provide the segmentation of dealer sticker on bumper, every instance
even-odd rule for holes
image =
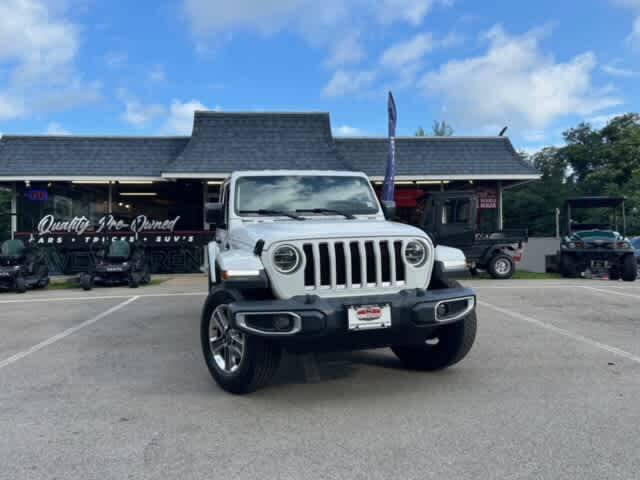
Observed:
[[[389,305],[360,305],[356,306],[352,306],[348,308],[348,324],[349,330],[363,330],[387,328],[391,327],[391,309]]]

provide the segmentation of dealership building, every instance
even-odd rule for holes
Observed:
[[[10,191],[10,235],[46,246],[52,271],[68,273],[81,270],[89,260],[92,248],[106,238],[120,237],[141,242],[148,246],[154,272],[197,272],[203,261],[203,245],[214,235],[205,220],[204,204],[218,200],[220,185],[233,170],[315,169],[364,171],[377,189],[382,183],[386,168],[389,143],[386,137],[341,138],[332,136],[329,113],[235,113],[200,111],[195,113],[192,134],[180,137],[48,136],[4,135],[0,140],[0,188]],[[479,200],[478,228],[489,231],[502,228],[502,192],[506,188],[539,178],[539,174],[516,153],[508,137],[397,137],[396,142],[397,174],[396,198],[400,218],[412,221],[420,200],[431,191],[471,190],[477,193]]]

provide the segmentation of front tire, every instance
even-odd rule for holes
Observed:
[[[493,279],[510,279],[513,275],[515,271],[515,264],[511,256],[503,253],[498,253],[492,257],[489,261],[487,269]]]
[[[413,370],[433,371],[444,369],[457,363],[463,359],[471,349],[475,340],[477,329],[477,320],[476,313],[472,312],[462,320],[452,324],[441,327],[437,337],[437,343],[430,342],[417,346],[400,346],[392,347],[392,350],[406,367]]]
[[[93,278],[91,275],[87,274],[82,274],[80,278],[80,284],[81,286],[84,291],[88,291],[92,289],[93,287]]]
[[[433,371],[443,369],[461,361],[468,354],[474,343],[477,330],[477,319],[476,312],[472,312],[463,319],[452,324],[442,326],[439,330],[436,343],[429,341],[423,345],[395,346],[391,349],[406,367],[415,370]],[[442,288],[461,288],[460,282],[452,279],[444,279]]]
[[[242,300],[240,292],[216,288],[210,292],[203,309],[201,321],[201,342],[206,364],[212,377],[221,388],[231,393],[238,394],[244,394],[252,392],[264,386],[273,376],[277,370],[281,359],[281,348],[264,338],[242,332],[231,327],[228,315],[228,305],[235,301]]]
[[[15,283],[15,288],[17,293],[25,293],[27,288],[25,279],[22,275],[18,275],[16,278]]]
[[[628,254],[623,257],[621,268],[621,275],[623,280],[628,282],[636,280],[637,276],[637,262],[635,256],[632,254]]]
[[[563,277],[568,278],[578,278],[579,274],[576,262],[573,257],[566,255],[561,255],[561,272]]]

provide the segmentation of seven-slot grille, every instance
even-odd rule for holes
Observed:
[[[328,289],[358,289],[370,287],[379,287],[401,286],[405,284],[406,278],[406,267],[402,253],[403,241],[394,239],[369,239],[365,240],[342,240],[311,242],[303,244],[303,250],[306,261],[304,276],[305,289],[309,290]]]

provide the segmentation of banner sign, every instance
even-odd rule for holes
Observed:
[[[478,200],[478,209],[497,209],[497,193],[493,190],[478,190],[477,194]]]
[[[28,199],[32,201],[45,202],[48,200],[48,192],[47,190],[35,189],[30,189],[26,190],[25,194]]]
[[[49,214],[45,216],[38,222],[36,235],[46,235],[60,233],[71,233],[77,235],[82,235],[86,233],[97,233],[120,232],[127,230],[133,233],[138,233],[150,231],[173,232],[180,217],[179,215],[172,220],[168,220],[160,221],[148,219],[145,215],[140,215],[129,222],[121,219],[117,220],[113,215],[104,216],[98,220],[97,226],[93,229],[90,220],[84,216],[80,217],[77,216],[70,220],[56,220],[54,216]]]
[[[388,159],[383,188],[383,193],[382,200],[389,201],[394,201],[395,184],[396,162],[396,147],[395,142],[397,118],[397,111],[395,102],[392,93],[389,91],[388,100],[388,125],[389,147]]]
[[[178,245],[185,244],[204,245],[214,238],[214,232],[204,231],[176,231],[176,226],[181,216],[171,219],[159,220],[151,219],[144,215],[140,215],[130,220],[117,218],[112,215],[103,216],[96,223],[92,223],[87,217],[77,216],[67,220],[58,219],[49,214],[41,218],[36,227],[36,232],[16,235],[28,236],[28,241],[42,245],[63,246],[70,248],[80,248],[96,243],[119,239],[131,242],[139,241],[145,244],[156,245]]]

